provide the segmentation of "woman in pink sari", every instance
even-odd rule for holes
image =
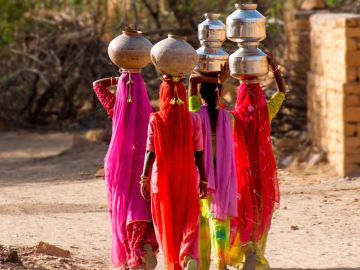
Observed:
[[[193,73],[190,78],[190,97],[189,99],[190,111],[195,112],[199,115],[202,123],[206,176],[208,180],[208,188],[209,198],[201,200],[200,247],[200,252],[201,270],[207,270],[210,266],[210,254],[212,250],[215,265],[217,269],[225,269],[229,262],[230,240],[230,218],[237,216],[237,186],[234,154],[232,120],[232,115],[219,104],[221,85],[229,76],[227,64],[217,76],[205,76],[197,73]]]
[[[122,269],[154,269],[156,265],[156,258],[153,252],[159,250],[151,220],[150,204],[144,200],[140,193],[139,179],[141,174],[146,146],[147,130],[151,109],[142,76],[138,73],[123,72],[118,80],[116,97],[106,89],[112,84],[113,78],[99,80],[94,82],[93,87],[100,101],[107,111],[108,115],[112,118],[112,136],[104,164],[109,209],[112,226],[112,260],[114,267]]]

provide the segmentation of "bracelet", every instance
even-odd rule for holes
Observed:
[[[208,184],[207,180],[201,180],[200,183],[207,185]]]
[[[141,184],[150,182],[149,181],[149,177],[147,176],[142,176],[140,177],[141,179],[139,183]]]
[[[274,69],[273,70],[272,72],[274,73],[280,70],[281,68],[281,66],[280,65],[276,65],[278,66]]]

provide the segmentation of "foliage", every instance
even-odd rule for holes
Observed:
[[[341,5],[346,1],[342,0],[326,0],[326,3],[328,7],[332,8],[337,7]]]

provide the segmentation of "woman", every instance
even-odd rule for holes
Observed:
[[[228,70],[226,64],[218,76],[212,77],[193,73],[190,78],[190,89],[191,95],[189,99],[190,111],[197,112],[201,119],[203,130],[203,136],[205,163],[206,177],[208,180],[208,191],[210,195],[208,199],[201,200],[200,253],[201,269],[209,269],[210,265],[210,254],[212,248],[215,265],[218,269],[227,269],[225,265],[229,264],[230,232],[230,218],[237,216],[237,188],[232,131],[232,120],[231,114],[222,108],[219,104],[221,85],[228,77]],[[200,91],[200,96],[203,101],[203,106],[198,94],[198,88]]]
[[[172,270],[184,269],[191,270],[197,270],[198,250],[199,206],[199,197],[197,189],[196,165],[201,176],[200,187],[200,198],[206,197],[207,187],[203,163],[203,149],[201,125],[199,116],[188,111],[186,99],[186,89],[180,78],[164,76],[160,89],[160,111],[151,115],[149,124],[147,150],[141,183],[143,196],[147,199],[151,199],[152,215],[157,237],[164,255],[167,269]],[[149,180],[151,172],[151,185]]]
[[[269,265],[264,255],[266,239],[271,223],[272,215],[279,203],[279,193],[275,158],[272,149],[270,134],[270,122],[276,115],[281,106],[285,96],[285,86],[280,72],[280,68],[272,54],[267,52],[269,63],[272,68],[279,90],[267,104],[263,90],[259,84],[257,77],[249,76],[243,76],[241,83],[238,89],[238,93],[235,110],[233,112],[235,124],[234,130],[235,155],[239,197],[238,206],[238,217],[232,221],[231,227],[232,233],[232,240],[231,257],[232,265],[237,266],[244,264],[244,269],[269,269]]]
[[[124,72],[118,79],[110,78],[98,80],[93,83],[94,91],[112,119],[112,137],[105,160],[104,166],[109,208],[112,226],[112,260],[114,267],[122,269],[154,269],[157,263],[154,253],[158,248],[151,220],[150,205],[141,196],[139,183],[146,145],[147,127],[152,109],[149,103],[144,83],[140,74]],[[106,88],[117,82],[116,98]]]

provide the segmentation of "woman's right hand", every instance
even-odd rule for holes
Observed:
[[[145,181],[142,179],[140,183],[140,189],[142,197],[147,201],[151,200],[150,199],[150,181]]]
[[[207,198],[207,183],[206,183],[202,181],[200,181],[200,187],[199,185],[200,193],[200,199],[204,199]]]

